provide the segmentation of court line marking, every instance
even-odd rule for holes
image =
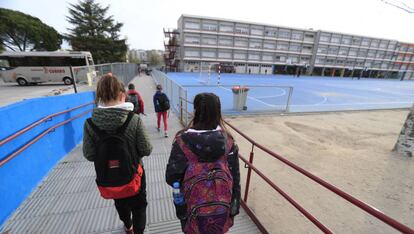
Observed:
[[[369,103],[347,103],[329,104],[324,104],[324,106],[343,106],[350,105],[348,106],[357,105],[376,105],[393,104],[411,104],[414,102],[387,102],[371,103],[367,102]],[[312,106],[315,104],[309,104],[305,105],[301,104],[293,104],[289,106],[302,107],[308,106]]]

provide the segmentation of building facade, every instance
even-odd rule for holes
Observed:
[[[178,19],[177,34],[174,40],[178,41],[177,49],[174,53],[174,61],[177,61],[177,67],[179,71],[196,72],[209,69],[215,64],[232,65],[236,73],[269,74],[301,74],[321,76],[332,76],[357,77],[414,79],[414,44],[400,42],[395,40],[376,38],[318,30],[308,30],[224,19],[189,15],[183,15]]]

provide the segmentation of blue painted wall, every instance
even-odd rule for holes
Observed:
[[[4,222],[13,212],[26,198],[36,186],[58,161],[69,152],[82,140],[83,134],[83,124],[86,118],[90,117],[90,112],[80,118],[74,120],[58,128],[53,132],[49,133],[10,161],[0,167],[0,228]],[[29,125],[49,115],[69,109],[90,102],[94,100],[94,92],[85,92],[83,93],[30,99],[0,108],[0,141]],[[43,123],[13,140],[0,147],[0,159],[3,159],[12,153],[50,127],[75,116],[94,107],[92,104],[87,106],[53,118],[49,121]]]

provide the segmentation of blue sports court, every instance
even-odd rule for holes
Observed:
[[[176,82],[187,90],[187,99],[192,100],[197,93],[204,92],[212,92],[220,96],[223,112],[228,113],[234,112],[232,87],[238,85],[249,87],[246,104],[247,108],[247,112],[275,112],[285,110],[288,101],[290,86],[293,90],[290,101],[289,112],[308,112],[331,111],[356,110],[381,109],[404,108],[410,107],[413,103],[414,99],[414,81],[407,81],[380,79],[357,79],[333,77],[312,77],[306,76],[300,77],[296,77],[284,75],[259,75],[237,74],[221,74],[219,86],[217,82],[218,75],[213,72],[210,76],[206,73],[167,73],[168,77]]]

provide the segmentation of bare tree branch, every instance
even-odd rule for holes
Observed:
[[[406,12],[411,14],[414,13],[414,8],[409,6],[405,3],[400,1],[398,1],[390,2],[392,1],[380,0],[386,4],[390,5]],[[401,5],[398,5],[399,4]]]

